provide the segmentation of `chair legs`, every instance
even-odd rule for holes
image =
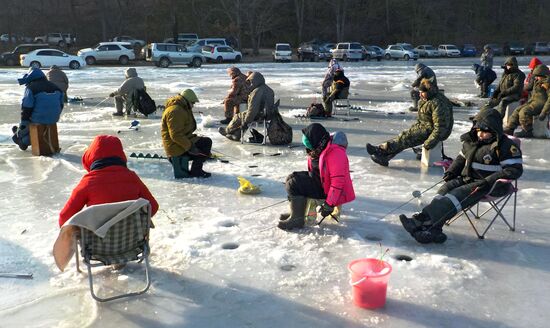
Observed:
[[[266,142],[268,138],[267,129],[267,119],[264,119],[263,122],[264,138],[262,142],[262,145],[266,145]],[[244,140],[245,130],[244,132],[241,128],[241,139],[240,137],[241,144],[244,144]],[[252,122],[258,124],[257,120],[256,122]]]

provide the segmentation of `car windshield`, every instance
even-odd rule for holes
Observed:
[[[447,48],[447,49],[452,50],[458,50],[456,46],[452,45],[448,45]]]
[[[435,50],[433,46],[429,45],[425,45],[424,48],[426,50]]]
[[[281,51],[290,51],[291,49],[289,45],[278,45],[276,48],[276,50]]]
[[[412,50],[414,49],[410,46],[408,45],[404,45],[402,46],[404,50]]]

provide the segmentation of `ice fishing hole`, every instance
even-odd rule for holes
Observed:
[[[414,259],[410,256],[402,254],[398,254],[394,256],[395,259],[399,261],[404,261],[408,262],[413,260]]]
[[[239,225],[235,222],[231,221],[223,221],[219,223],[219,226],[230,228],[228,227],[231,227]]]
[[[366,235],[365,238],[366,239],[370,241],[381,241],[384,239],[380,236],[376,235]]]
[[[230,250],[237,249],[239,247],[239,243],[229,242],[227,243],[222,244],[222,249]]]
[[[297,268],[295,267],[297,266],[290,264],[285,264],[287,265],[283,265],[279,268],[283,271],[292,271]]]

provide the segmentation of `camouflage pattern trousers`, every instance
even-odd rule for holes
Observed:
[[[519,124],[524,131],[528,131],[532,130],[533,126],[533,117],[538,117],[542,110],[542,108],[535,108],[529,104],[525,104],[517,108],[516,108],[509,119],[507,128],[514,130]]]
[[[421,145],[426,141],[432,132],[432,128],[424,126],[420,124],[415,124],[408,129],[403,131],[396,137],[380,145],[380,148],[385,151],[388,155],[392,155],[394,156],[405,149]]]

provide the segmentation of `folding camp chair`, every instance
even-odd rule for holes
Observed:
[[[87,267],[91,294],[95,301],[104,302],[126,297],[135,296],[145,293],[149,288],[151,283],[149,272],[150,269],[148,259],[150,251],[148,239],[151,225],[151,206],[148,201],[145,206],[140,207],[119,221],[113,224],[108,230],[104,238],[101,238],[90,230],[80,227],[80,234],[75,239],[75,247],[77,270],[81,272],[79,267],[78,246],[80,243],[81,253],[84,263]],[[104,298],[98,297],[94,291],[92,267],[98,267],[112,265],[122,265],[132,261],[145,262],[145,272],[146,286],[141,290]]]

